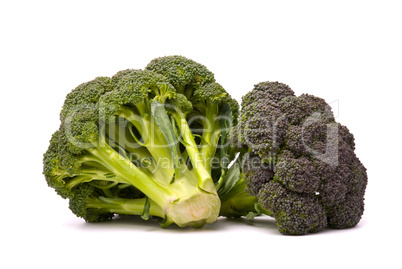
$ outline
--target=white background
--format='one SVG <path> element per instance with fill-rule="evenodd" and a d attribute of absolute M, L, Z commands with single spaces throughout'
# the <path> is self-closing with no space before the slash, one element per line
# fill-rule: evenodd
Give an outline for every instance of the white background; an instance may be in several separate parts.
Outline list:
<path fill-rule="evenodd" d="M 401 6 L 397 1 L 215 1 L 47 1 L 0 1 L 0 113 L 1 117 L 0 258 L 2 268 L 144 268 L 226 268 L 230 266 L 237 268 L 366 268 L 401 268 L 400 252 L 401 236 L 401 162 L 400 107 L 402 69 Z M 305 92 L 319 96 L 337 104 L 337 120 L 348 127 L 355 136 L 358 156 L 368 169 L 369 183 L 366 194 L 366 211 L 358 227 L 346 230 L 329 230 L 309 236 L 293 237 L 280 235 L 271 218 L 258 219 L 254 222 L 220 220 L 199 230 L 170 228 L 162 229 L 155 223 L 147 223 L 138 218 L 99 224 L 88 224 L 74 216 L 67 207 L 67 203 L 48 187 L 42 175 L 42 158 L 51 135 L 59 126 L 58 115 L 67 93 L 81 83 L 99 76 L 110 76 L 125 68 L 143 68 L 153 58 L 177 53 L 202 63 L 216 74 L 216 79 L 238 100 L 257 83 L 263 81 L 279 81 L 288 84 L 298 95 Z"/>

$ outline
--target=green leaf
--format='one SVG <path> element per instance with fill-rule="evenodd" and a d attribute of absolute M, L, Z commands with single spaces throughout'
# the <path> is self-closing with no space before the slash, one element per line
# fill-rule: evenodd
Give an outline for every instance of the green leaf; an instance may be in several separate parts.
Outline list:
<path fill-rule="evenodd" d="M 239 162 L 235 162 L 230 168 L 224 176 L 224 177 L 220 179 L 220 182 L 218 182 L 217 190 L 219 197 L 223 197 L 226 194 L 231 191 L 231 190 L 236 184 L 240 178 L 240 167 L 238 163 Z"/>
<path fill-rule="evenodd" d="M 167 142 L 171 152 L 173 162 L 174 162 L 175 173 L 176 177 L 180 175 L 179 153 L 177 145 L 177 141 L 173 126 L 170 120 L 164 105 L 157 101 L 153 101 L 151 105 L 151 113 L 154 118 L 156 123 L 164 136 Z"/>

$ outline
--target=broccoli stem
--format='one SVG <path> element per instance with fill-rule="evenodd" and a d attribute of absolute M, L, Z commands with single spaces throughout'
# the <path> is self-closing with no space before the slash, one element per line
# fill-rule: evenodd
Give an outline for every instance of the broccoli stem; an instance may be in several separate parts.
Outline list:
<path fill-rule="evenodd" d="M 220 201 L 217 195 L 211 178 L 205 170 L 198 170 L 199 167 L 203 167 L 202 161 L 200 166 L 195 170 L 198 174 L 200 178 L 204 179 L 203 184 L 197 185 L 197 179 L 192 180 L 193 171 L 188 171 L 179 178 L 175 179 L 172 183 L 166 186 L 160 184 L 151 175 L 146 173 L 137 167 L 129 160 L 118 153 L 105 142 L 101 147 L 95 147 L 87 149 L 88 153 L 99 163 L 103 163 L 104 167 L 116 174 L 116 178 L 120 179 L 125 183 L 131 184 L 146 195 L 149 199 L 154 201 L 166 214 L 166 223 L 175 223 L 182 228 L 188 225 L 195 227 L 200 227 L 207 223 L 211 223 L 215 221 L 219 215 Z M 198 152 L 196 147 L 194 152 Z"/>
<path fill-rule="evenodd" d="M 200 152 L 204 159 L 204 164 L 207 170 L 211 173 L 211 168 L 212 158 L 214 157 L 219 139 L 220 133 L 220 125 L 218 120 L 217 122 L 217 117 L 219 108 L 218 104 L 208 103 L 207 105 L 205 121 L 203 123 L 203 140 L 201 144 L 201 150 Z"/>
<path fill-rule="evenodd" d="M 94 159 L 98 159 L 104 166 L 117 175 L 117 177 L 132 185 L 141 191 L 163 208 L 167 208 L 169 201 L 175 200 L 176 196 L 168 189 L 158 184 L 136 166 L 129 160 L 120 155 L 115 151 L 106 143 L 100 147 L 95 147 L 87 150 L 93 157 Z"/>
<path fill-rule="evenodd" d="M 131 199 L 115 198 L 107 198 L 102 196 L 98 198 L 87 198 L 86 207 L 89 208 L 96 209 L 100 213 L 113 213 L 129 215 L 142 215 L 144 211 L 145 206 L 147 202 L 146 198 Z M 149 211 L 149 215 L 155 216 L 163 218 L 166 216 L 164 210 L 151 200 L 148 199 L 148 203 L 150 204 Z"/>
<path fill-rule="evenodd" d="M 178 125 L 183 138 L 185 148 L 191 161 L 193 168 L 198 180 L 198 184 L 200 188 L 207 192 L 216 194 L 216 189 L 211 177 L 210 173 L 204 164 L 205 160 L 199 151 L 193 135 L 190 128 L 184 115 L 179 115 L 178 113 L 174 113 L 174 117 Z"/>
<path fill-rule="evenodd" d="M 108 143 L 112 142 L 111 147 L 122 155 L 127 158 L 137 166 L 141 168 L 143 172 L 157 180 L 160 184 L 165 185 L 169 184 L 173 175 L 172 170 L 168 168 L 171 166 L 170 159 L 159 158 L 155 160 L 146 147 L 142 146 L 136 142 L 132 136 L 133 134 L 128 130 L 132 127 L 132 123 L 124 124 L 124 127 L 119 126 L 119 122 L 115 122 L 107 127 L 106 129 L 110 131 L 106 133 L 108 136 Z M 119 116 L 119 121 L 121 118 Z"/>
<path fill-rule="evenodd" d="M 163 178 L 159 178 L 159 180 L 165 179 L 170 180 L 174 173 L 174 169 L 173 165 L 172 156 L 166 140 L 164 136 L 157 126 L 157 125 L 150 113 L 148 115 L 145 109 L 138 105 L 141 109 L 143 115 L 138 115 L 134 113 L 131 109 L 125 107 L 121 107 L 117 115 L 129 121 L 139 132 L 142 138 L 143 142 L 142 146 L 146 148 L 155 161 L 160 162 L 168 163 L 167 168 L 166 166 L 158 172 L 164 174 Z M 160 168 L 160 164 L 157 164 L 156 168 Z M 170 184 L 170 181 L 165 182 Z M 153 173 L 156 171 L 154 169 Z"/>
<path fill-rule="evenodd" d="M 103 163 L 96 163 L 96 165 L 91 167 L 85 167 L 85 161 L 86 161 L 90 160 L 92 165 L 94 165 L 95 161 L 91 158 L 86 157 L 81 159 L 83 160 L 82 165 L 84 167 L 80 172 L 80 174 L 72 178 L 66 185 L 66 187 L 71 189 L 72 188 L 82 183 L 87 182 L 98 180 L 108 181 L 116 183 L 124 183 L 124 180 L 121 179 L 117 177 L 115 173 L 112 172 L 107 170 L 102 164 Z M 68 174 L 68 178 L 72 176 Z"/>

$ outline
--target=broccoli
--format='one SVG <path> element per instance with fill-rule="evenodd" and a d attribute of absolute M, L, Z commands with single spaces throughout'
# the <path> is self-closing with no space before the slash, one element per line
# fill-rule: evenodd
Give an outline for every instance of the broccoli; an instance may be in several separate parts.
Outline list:
<path fill-rule="evenodd" d="M 199 227 L 217 220 L 219 215 L 230 218 L 245 217 L 250 219 L 263 214 L 274 217 L 280 232 L 284 234 L 297 235 L 319 232 L 327 227 L 342 229 L 358 225 L 364 210 L 364 196 L 367 183 L 367 171 L 356 155 L 354 139 L 348 128 L 336 122 L 330 107 L 323 99 L 307 94 L 296 96 L 289 86 L 278 82 L 263 82 L 256 85 L 252 91 L 243 96 L 241 112 L 238 104 L 214 78 L 214 74 L 201 64 L 181 56 L 167 56 L 152 60 L 143 70 L 129 69 L 118 72 L 113 77 L 98 77 L 77 87 L 68 94 L 60 114 L 60 127 L 52 136 L 43 160 L 43 171 L 48 185 L 69 202 L 70 211 L 89 222 L 107 221 L 118 215 L 139 215 L 144 219 L 157 218 L 163 228 L 169 225 Z"/>
<path fill-rule="evenodd" d="M 264 214 L 274 217 L 280 232 L 284 234 L 297 235 L 319 232 L 326 227 L 341 229 L 356 226 L 360 220 L 364 210 L 364 196 L 367 183 L 367 172 L 355 153 L 354 137 L 346 127 L 336 122 L 330 107 L 323 99 L 306 94 L 297 97 L 287 85 L 277 82 L 263 82 L 256 85 L 253 90 L 243 96 L 242 107 L 239 117 L 239 124 L 231 129 L 229 136 L 232 146 L 240 153 L 241 175 L 237 185 L 244 181 L 242 191 L 234 193 L 233 197 L 225 197 L 226 201 L 234 200 L 237 195 L 243 197 L 239 202 L 225 205 L 230 208 L 235 208 L 238 216 L 252 217 Z M 221 211 L 222 216 L 233 217 L 229 210 Z M 258 201 L 253 201 L 249 196 L 255 196 Z"/>
<path fill-rule="evenodd" d="M 214 183 L 226 173 L 229 160 L 222 140 L 233 123 L 239 112 L 239 105 L 215 80 L 213 74 L 205 66 L 181 56 L 168 56 L 152 60 L 144 70 L 127 69 L 119 72 L 112 77 L 98 77 L 93 80 L 80 85 L 68 94 L 60 114 L 61 125 L 51 138 L 49 147 L 44 156 L 44 174 L 47 182 L 61 197 L 69 199 L 69 206 L 73 213 L 89 222 L 103 221 L 113 218 L 116 214 L 131 215 L 140 215 L 147 220 L 150 216 L 160 219 L 161 226 L 165 227 L 173 223 L 181 227 L 189 226 L 200 227 L 207 223 L 214 222 L 218 217 L 221 203 Z M 217 165 L 213 165 L 215 156 L 219 160 Z"/>

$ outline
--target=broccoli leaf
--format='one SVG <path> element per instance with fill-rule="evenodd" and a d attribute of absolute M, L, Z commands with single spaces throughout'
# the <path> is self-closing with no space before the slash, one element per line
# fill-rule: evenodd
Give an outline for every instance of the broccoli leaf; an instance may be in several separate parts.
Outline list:
<path fill-rule="evenodd" d="M 217 190 L 219 197 L 222 197 L 231 191 L 231 189 L 235 186 L 237 182 L 240 178 L 240 168 L 238 162 L 235 162 L 230 168 L 221 180 L 220 179 L 217 185 Z"/>

